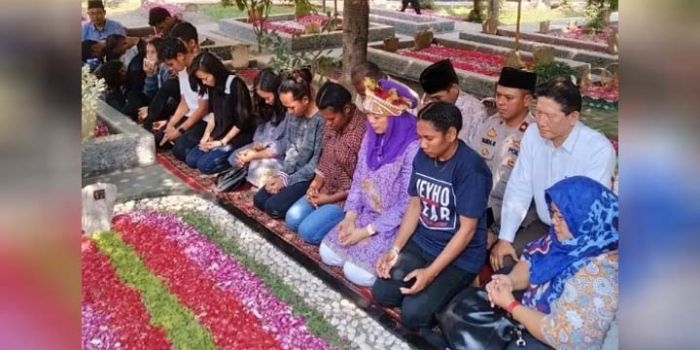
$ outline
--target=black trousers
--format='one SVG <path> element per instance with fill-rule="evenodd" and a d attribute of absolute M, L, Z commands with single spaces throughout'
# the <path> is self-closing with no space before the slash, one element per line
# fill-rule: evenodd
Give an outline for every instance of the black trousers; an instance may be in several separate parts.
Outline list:
<path fill-rule="evenodd" d="M 418 0 L 402 0 L 402 7 L 401 11 L 403 12 L 407 8 L 409 3 L 410 3 L 413 8 L 417 14 L 420 14 L 420 1 Z"/>
<path fill-rule="evenodd" d="M 420 331 L 424 328 L 432 328 L 436 323 L 435 315 L 442 310 L 455 295 L 470 284 L 477 274 L 464 271 L 452 265 L 448 265 L 426 288 L 414 295 L 402 295 L 399 288 L 411 286 L 412 281 L 403 282 L 403 278 L 412 271 L 419 268 L 424 268 L 431 264 L 435 258 L 427 254 L 417 245 L 410 240 L 399 256 L 398 260 L 390 272 L 391 278 L 387 279 L 378 278 L 372 288 L 373 297 L 381 305 L 391 307 L 401 306 L 401 321 L 406 327 Z"/>
<path fill-rule="evenodd" d="M 253 200 L 255 207 L 266 212 L 267 214 L 276 219 L 284 219 L 289 208 L 300 198 L 304 196 L 311 182 L 312 181 L 303 181 L 283 188 L 281 191 L 274 195 L 270 193 L 263 187 L 255 194 Z"/>
<path fill-rule="evenodd" d="M 148 113 L 147 117 L 144 119 L 143 126 L 147 131 L 152 131 L 153 123 L 160 120 L 166 120 L 174 114 L 181 97 L 178 79 L 173 78 L 166 81 L 157 92 L 149 104 Z"/>
<path fill-rule="evenodd" d="M 193 148 L 198 146 L 206 128 L 207 124 L 205 121 L 201 120 L 189 128 L 186 132 L 175 139 L 172 151 L 174 156 L 179 160 L 185 162 L 187 153 Z"/>

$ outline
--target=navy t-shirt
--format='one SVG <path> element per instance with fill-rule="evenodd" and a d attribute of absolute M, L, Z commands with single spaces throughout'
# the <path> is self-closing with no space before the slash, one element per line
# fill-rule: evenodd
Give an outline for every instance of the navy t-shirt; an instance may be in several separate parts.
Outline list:
<path fill-rule="evenodd" d="M 459 269 L 473 273 L 478 273 L 485 262 L 486 254 L 486 207 L 492 185 L 492 175 L 483 158 L 460 140 L 457 151 L 453 157 L 444 163 L 427 156 L 422 150 L 418 151 L 413 163 L 413 170 L 408 191 L 409 195 L 420 197 L 421 207 L 419 224 L 411 239 L 428 254 L 437 257 L 460 228 L 459 216 L 479 219 L 477 229 L 466 248 L 452 263 Z"/>

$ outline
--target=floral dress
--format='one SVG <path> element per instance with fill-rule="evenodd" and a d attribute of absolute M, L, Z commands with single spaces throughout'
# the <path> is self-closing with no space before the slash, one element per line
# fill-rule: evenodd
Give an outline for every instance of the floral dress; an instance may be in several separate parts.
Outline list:
<path fill-rule="evenodd" d="M 369 272 L 374 274 L 376 261 L 381 255 L 387 251 L 393 242 L 410 199 L 407 191 L 412 169 L 412 162 L 418 150 L 418 140 L 409 144 L 403 154 L 390 163 L 385 164 L 372 171 L 367 164 L 368 145 L 366 136 L 360 148 L 359 157 L 344 210 L 358 212 L 355 226 L 360 228 L 372 223 L 378 233 L 351 246 L 342 246 L 338 241 L 338 226 L 334 227 L 324 239 L 322 243 L 345 260 L 351 262 Z"/>

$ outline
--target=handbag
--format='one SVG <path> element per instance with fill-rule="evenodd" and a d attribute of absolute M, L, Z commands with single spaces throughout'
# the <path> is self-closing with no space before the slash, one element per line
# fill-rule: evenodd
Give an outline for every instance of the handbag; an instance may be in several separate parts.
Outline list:
<path fill-rule="evenodd" d="M 247 166 L 240 167 L 236 166 L 217 175 L 215 189 L 218 192 L 224 192 L 233 191 L 241 185 L 246 181 L 247 171 L 248 170 Z"/>
<path fill-rule="evenodd" d="M 487 292 L 482 288 L 467 288 L 458 294 L 450 303 L 443 312 L 437 315 L 438 322 L 445 338 L 448 342 L 451 349 L 456 350 L 468 349 L 473 350 L 481 349 L 488 350 L 503 350 L 511 341 L 516 340 L 517 347 L 524 347 L 526 344 L 522 336 L 523 326 L 509 317 L 503 309 L 491 307 Z"/>

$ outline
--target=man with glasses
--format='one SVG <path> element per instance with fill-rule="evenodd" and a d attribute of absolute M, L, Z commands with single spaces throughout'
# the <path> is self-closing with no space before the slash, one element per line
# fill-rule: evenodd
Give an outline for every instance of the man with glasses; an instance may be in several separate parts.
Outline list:
<path fill-rule="evenodd" d="M 89 0 L 87 4 L 87 13 L 90 21 L 82 25 L 81 40 L 104 41 L 108 36 L 113 34 L 126 35 L 124 27 L 118 22 L 105 18 L 106 13 L 103 2 L 100 0 Z"/>
<path fill-rule="evenodd" d="M 536 91 L 536 124 L 528 127 L 521 141 L 518 159 L 507 183 L 502 206 L 499 239 L 491 250 L 490 263 L 495 272 L 504 267 L 512 266 L 527 243 L 545 234 L 546 230 L 518 230 L 534 197 L 538 218 L 546 225 L 551 225 L 551 219 L 544 192 L 548 188 L 559 181 L 572 176 L 580 175 L 589 177 L 610 188 L 616 160 L 615 152 L 609 140 L 600 133 L 586 126 L 579 120 L 581 108 L 581 95 L 579 89 L 567 78 L 557 78 L 539 86 Z"/>

